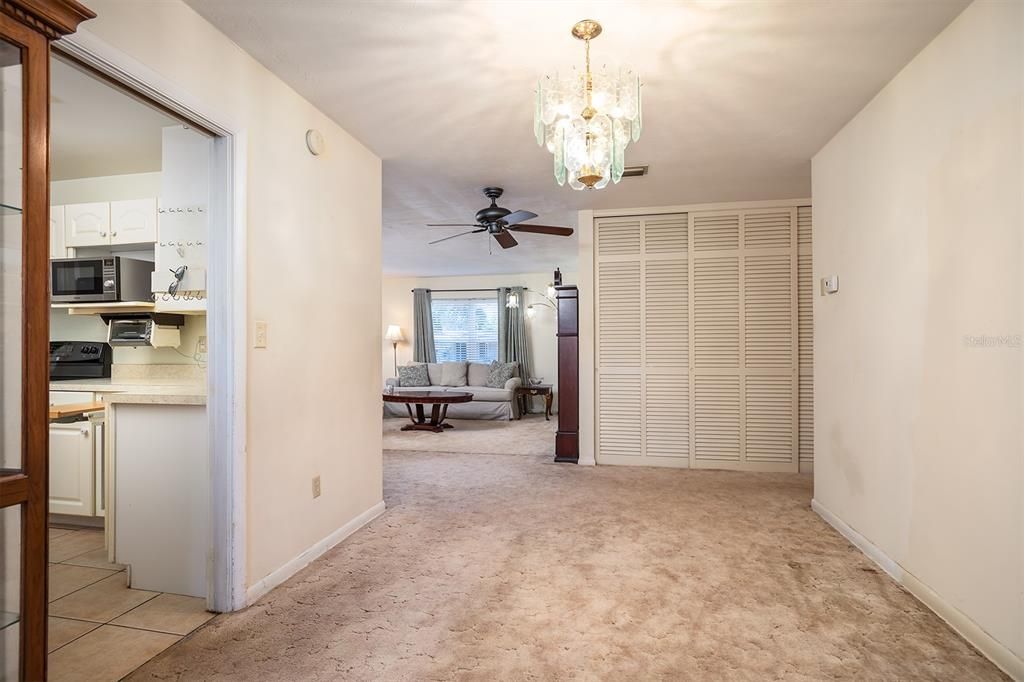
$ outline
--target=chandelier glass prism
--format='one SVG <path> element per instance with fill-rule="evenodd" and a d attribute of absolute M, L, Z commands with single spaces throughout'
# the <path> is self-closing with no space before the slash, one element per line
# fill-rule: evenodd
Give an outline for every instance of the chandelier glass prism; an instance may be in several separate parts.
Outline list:
<path fill-rule="evenodd" d="M 572 35 L 585 42 L 585 69 L 582 73 L 574 68 L 566 75 L 555 74 L 542 77 L 537 84 L 534 129 L 538 145 L 545 146 L 554 156 L 554 176 L 559 185 L 569 184 L 573 189 L 601 189 L 610 182 L 619 183 L 625 167 L 624 153 L 629 142 L 639 140 L 642 128 L 641 83 L 638 75 L 626 67 L 611 68 L 603 66 L 592 73 L 590 59 L 590 41 L 602 32 L 599 22 L 583 19 L 572 28 Z"/>

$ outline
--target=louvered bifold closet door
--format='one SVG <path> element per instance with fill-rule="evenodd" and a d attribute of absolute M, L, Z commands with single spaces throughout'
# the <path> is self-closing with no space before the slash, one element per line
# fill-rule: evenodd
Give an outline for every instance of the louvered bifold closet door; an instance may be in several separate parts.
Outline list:
<path fill-rule="evenodd" d="M 689 466 L 689 313 L 687 243 L 688 217 L 684 214 L 637 217 L 605 218 L 595 220 L 597 304 L 597 456 L 600 463 Z"/>
<path fill-rule="evenodd" d="M 596 274 L 597 430 L 597 448 L 601 461 L 608 463 L 627 463 L 642 457 L 641 420 L 641 379 L 642 361 L 641 328 L 641 223 L 638 217 L 602 219 L 595 221 L 596 255 Z"/>
<path fill-rule="evenodd" d="M 796 212 L 791 208 L 691 213 L 692 347 L 692 466 L 763 471 L 796 471 L 798 463 L 797 446 L 798 411 L 797 385 Z"/>
<path fill-rule="evenodd" d="M 812 264 L 812 207 L 802 206 L 797 209 L 798 257 L 798 270 L 799 386 L 799 464 L 801 473 L 813 473 L 814 440 L 813 423 L 813 298 L 814 292 Z"/>

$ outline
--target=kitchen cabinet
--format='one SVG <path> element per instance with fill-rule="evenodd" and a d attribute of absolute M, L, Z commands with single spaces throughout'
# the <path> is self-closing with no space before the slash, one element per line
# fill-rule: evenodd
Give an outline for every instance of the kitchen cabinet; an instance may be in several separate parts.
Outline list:
<path fill-rule="evenodd" d="M 67 423 L 51 423 L 49 430 L 49 513 L 89 517 L 104 516 L 104 421 L 102 412 L 93 415 L 89 419 Z M 79 391 L 50 391 L 49 405 L 92 403 L 97 397 L 95 393 Z"/>
<path fill-rule="evenodd" d="M 133 244 L 151 244 L 157 241 L 157 200 L 153 198 L 77 204 L 71 204 L 61 207 L 51 207 L 51 221 L 55 209 L 63 210 L 64 233 L 63 237 L 64 247 L 115 246 Z"/>
<path fill-rule="evenodd" d="M 65 243 L 66 247 L 80 247 L 110 245 L 110 204 L 106 202 L 71 204 L 64 206 Z"/>
<path fill-rule="evenodd" d="M 110 245 L 155 242 L 157 239 L 157 200 L 153 198 L 145 199 L 118 201 L 110 202 Z"/>
<path fill-rule="evenodd" d="M 92 517 L 95 513 L 96 482 L 95 477 L 96 438 L 95 427 L 89 420 L 70 423 L 53 423 L 49 429 L 49 513 Z"/>
<path fill-rule="evenodd" d="M 107 398 L 108 421 L 109 507 L 105 525 L 113 540 L 113 561 L 130 566 L 130 587 L 205 598 L 208 590 L 208 559 L 210 548 L 209 428 L 204 396 L 200 403 L 190 397 L 181 397 L 182 404 L 166 404 L 167 396 L 155 396 L 156 402 L 133 402 L 150 398 L 114 393 Z"/>
<path fill-rule="evenodd" d="M 65 212 L 64 206 L 50 206 L 50 258 L 64 258 L 67 254 L 67 250 L 65 246 L 65 232 L 64 228 Z"/>

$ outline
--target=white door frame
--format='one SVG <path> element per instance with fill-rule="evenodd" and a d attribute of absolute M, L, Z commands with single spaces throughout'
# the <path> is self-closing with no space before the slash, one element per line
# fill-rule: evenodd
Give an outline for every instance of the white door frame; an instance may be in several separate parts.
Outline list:
<path fill-rule="evenodd" d="M 215 111 L 172 82 L 83 29 L 55 43 L 54 47 L 95 69 L 115 81 L 216 134 L 211 172 L 211 228 L 209 238 L 207 334 L 209 341 L 207 389 L 210 465 L 210 537 L 208 607 L 221 613 L 246 607 L 246 364 L 247 313 L 246 250 L 246 133 L 244 127 Z"/>

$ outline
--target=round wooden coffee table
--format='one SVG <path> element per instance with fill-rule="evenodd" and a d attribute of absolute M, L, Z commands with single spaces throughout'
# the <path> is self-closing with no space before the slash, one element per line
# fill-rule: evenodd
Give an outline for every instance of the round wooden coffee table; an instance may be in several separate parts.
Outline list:
<path fill-rule="evenodd" d="M 472 393 L 457 391 L 407 391 L 399 393 L 383 393 L 382 397 L 385 402 L 396 402 L 405 403 L 412 423 L 402 427 L 401 431 L 416 430 L 424 430 L 438 433 L 453 426 L 445 422 L 448 406 L 454 403 L 463 403 L 473 401 Z M 432 405 L 430 419 L 428 423 L 425 414 L 424 405 Z M 413 405 L 415 405 L 415 417 L 413 411 Z"/>

